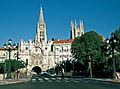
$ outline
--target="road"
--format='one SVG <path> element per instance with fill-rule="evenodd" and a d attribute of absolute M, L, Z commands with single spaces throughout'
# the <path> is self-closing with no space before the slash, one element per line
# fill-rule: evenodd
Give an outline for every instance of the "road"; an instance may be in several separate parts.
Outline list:
<path fill-rule="evenodd" d="M 41 79 L 40 79 L 37 81 L 33 79 L 30 83 L 30 80 L 29 82 L 14 84 L 6 85 L 2 85 L 1 84 L 0 89 L 120 89 L 120 84 L 105 82 L 96 81 L 92 80 L 85 79 L 73 78 L 67 78 L 64 80 L 62 80 L 58 78 L 58 79 L 53 78 L 49 79 L 47 78 L 43 78 Z"/>

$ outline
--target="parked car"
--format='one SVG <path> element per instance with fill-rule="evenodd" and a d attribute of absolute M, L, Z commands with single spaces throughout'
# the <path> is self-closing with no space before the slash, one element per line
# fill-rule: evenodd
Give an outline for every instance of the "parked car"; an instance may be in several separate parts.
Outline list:
<path fill-rule="evenodd" d="M 30 74 L 32 75 L 32 79 L 36 79 L 37 77 L 37 73 L 33 71 L 31 71 Z"/>
<path fill-rule="evenodd" d="M 37 75 L 37 73 L 32 71 L 30 74 L 35 75 Z"/>
<path fill-rule="evenodd" d="M 47 72 L 49 73 L 51 77 L 55 77 L 56 75 L 56 74 L 54 70 L 51 70 Z"/>
<path fill-rule="evenodd" d="M 42 72 L 41 72 L 40 76 L 42 77 L 46 77 L 46 78 L 50 77 L 50 74 L 44 71 Z"/>
<path fill-rule="evenodd" d="M 56 77 L 56 73 L 50 73 L 51 78 L 52 77 Z"/>

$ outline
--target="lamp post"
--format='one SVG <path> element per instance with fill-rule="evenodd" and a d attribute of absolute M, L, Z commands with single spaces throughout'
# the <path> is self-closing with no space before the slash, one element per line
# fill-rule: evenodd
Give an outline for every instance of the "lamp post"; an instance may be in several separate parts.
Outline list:
<path fill-rule="evenodd" d="M 19 44 L 17 42 L 16 50 L 17 48 L 17 55 L 16 53 L 17 63 L 16 69 L 17 71 L 17 80 L 19 76 L 18 75 L 19 69 L 18 71 L 19 67 L 18 59 L 20 59 L 19 56 L 18 48 Z"/>
<path fill-rule="evenodd" d="M 6 79 L 11 79 L 12 78 L 11 75 L 11 65 L 10 61 L 11 57 L 11 51 L 16 49 L 16 45 L 14 44 L 12 44 L 12 40 L 10 38 L 8 41 L 8 44 L 5 43 L 4 45 L 4 49 L 8 51 L 9 55 L 8 68 L 7 75 Z"/>
<path fill-rule="evenodd" d="M 27 71 L 28 59 L 26 59 L 25 68 L 26 66 L 26 79 L 27 77 Z"/>
<path fill-rule="evenodd" d="M 111 49 L 110 52 L 112 55 L 112 59 L 113 71 L 113 75 L 112 73 L 113 79 L 116 79 L 116 72 L 115 61 L 114 52 L 116 48 L 117 41 L 118 41 L 115 35 L 114 34 L 113 32 L 111 35 L 111 38 L 109 40 L 107 37 L 106 42 L 108 44 L 107 49 Z"/>

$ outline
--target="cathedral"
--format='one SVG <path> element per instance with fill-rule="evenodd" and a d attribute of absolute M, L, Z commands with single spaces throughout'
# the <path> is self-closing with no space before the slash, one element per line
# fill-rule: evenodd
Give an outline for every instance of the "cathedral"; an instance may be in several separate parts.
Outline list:
<path fill-rule="evenodd" d="M 40 9 L 40 14 L 39 19 L 36 30 L 36 36 L 34 42 L 33 40 L 29 40 L 28 42 L 23 41 L 25 40 L 20 40 L 19 47 L 19 56 L 22 60 L 26 61 L 28 58 L 28 70 L 32 70 L 32 68 L 36 67 L 36 66 L 41 68 L 44 71 L 53 66 L 54 66 L 54 58 L 52 57 L 53 53 L 52 54 L 51 46 L 53 43 L 53 41 L 47 41 L 46 29 L 46 25 L 44 19 L 42 7 Z"/>
<path fill-rule="evenodd" d="M 34 67 L 39 67 L 42 71 L 46 71 L 47 69 L 55 67 L 57 63 L 68 60 L 72 60 L 71 48 L 71 44 L 74 40 L 75 37 L 80 36 L 84 34 L 84 27 L 83 20 L 82 22 L 81 20 L 79 25 L 76 24 L 76 22 L 71 21 L 70 39 L 56 40 L 47 40 L 46 29 L 46 24 L 45 24 L 43 12 L 42 8 L 41 6 L 40 11 L 39 20 L 37 25 L 36 28 L 36 35 L 35 40 L 31 40 L 31 39 L 28 41 L 27 42 L 22 39 L 19 42 L 18 52 L 19 56 L 20 59 L 18 60 L 24 60 L 22 61 L 28 62 L 27 68 L 28 72 L 27 70 L 28 74 Z M 5 52 L 4 48 L 0 48 L 0 60 L 3 60 L 9 58 L 5 56 Z M 11 51 L 12 58 L 10 59 L 15 59 L 15 55 L 16 51 L 12 52 Z M 4 59 L 3 57 L 4 54 Z"/>

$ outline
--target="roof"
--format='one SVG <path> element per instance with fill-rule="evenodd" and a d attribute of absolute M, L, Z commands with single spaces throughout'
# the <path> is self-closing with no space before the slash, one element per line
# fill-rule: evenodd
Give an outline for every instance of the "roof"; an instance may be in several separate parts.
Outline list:
<path fill-rule="evenodd" d="M 1 47 L 0 46 L 0 51 L 2 51 L 7 50 L 5 48 Z M 17 50 L 17 48 L 13 48 L 10 50 Z"/>
<path fill-rule="evenodd" d="M 71 39 L 68 39 L 70 40 L 56 40 L 53 42 L 58 44 L 61 43 L 71 43 L 75 40 Z"/>
<path fill-rule="evenodd" d="M 1 47 L 0 50 L 1 51 L 3 51 L 5 49 Z"/>

